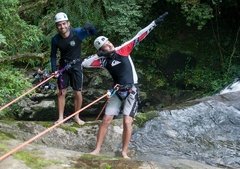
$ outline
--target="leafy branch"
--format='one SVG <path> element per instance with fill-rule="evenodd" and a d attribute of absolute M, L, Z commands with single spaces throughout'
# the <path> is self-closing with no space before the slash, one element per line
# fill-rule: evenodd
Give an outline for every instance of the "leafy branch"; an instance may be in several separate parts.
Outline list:
<path fill-rule="evenodd" d="M 36 58 L 40 59 L 44 59 L 46 55 L 46 53 L 26 53 L 22 54 L 17 54 L 12 56 L 8 56 L 7 58 L 0 59 L 0 63 L 6 62 L 10 63 L 9 62 L 18 60 L 27 59 L 32 59 Z"/>

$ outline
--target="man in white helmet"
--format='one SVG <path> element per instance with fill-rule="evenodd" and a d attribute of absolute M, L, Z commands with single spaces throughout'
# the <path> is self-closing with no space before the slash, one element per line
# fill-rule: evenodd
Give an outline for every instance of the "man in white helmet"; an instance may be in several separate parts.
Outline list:
<path fill-rule="evenodd" d="M 90 153 L 94 155 L 99 154 L 109 125 L 112 121 L 113 117 L 118 115 L 122 105 L 123 121 L 123 127 L 122 154 L 123 158 L 129 158 L 128 154 L 128 146 L 131 138 L 132 130 L 132 125 L 133 119 L 137 112 L 138 102 L 138 86 L 137 88 L 138 78 L 130 54 L 135 46 L 140 42 L 159 24 L 163 21 L 165 17 L 168 13 L 166 12 L 148 25 L 143 29 L 137 33 L 137 35 L 130 40 L 118 47 L 114 47 L 114 45 L 104 36 L 100 36 L 94 41 L 94 45 L 98 52 L 95 54 L 83 60 L 82 66 L 88 68 L 99 68 L 99 67 L 107 69 L 111 75 L 113 79 L 113 86 L 119 83 L 119 90 L 112 96 L 110 98 L 106 107 L 105 114 L 102 122 L 99 128 L 97 137 L 97 141 L 95 150 Z"/>
<path fill-rule="evenodd" d="M 65 99 L 67 91 L 68 86 L 70 85 L 74 92 L 74 108 L 76 112 L 81 108 L 82 104 L 82 93 L 81 95 L 83 77 L 82 73 L 81 62 L 82 62 L 81 57 L 81 42 L 86 38 L 92 35 L 95 35 L 96 31 L 95 27 L 89 23 L 85 24 L 82 28 L 71 28 L 70 23 L 66 14 L 62 12 L 60 12 L 55 15 L 55 22 L 56 28 L 58 32 L 53 38 L 52 36 L 51 45 L 51 66 L 52 70 L 58 79 L 57 81 L 58 85 L 58 106 L 59 116 L 56 122 L 57 123 L 63 120 L 64 116 L 65 103 Z M 60 74 L 58 74 L 57 68 L 57 53 L 58 49 L 60 51 L 59 68 L 61 70 L 67 66 L 69 68 Z M 80 125 L 84 124 L 84 121 L 81 120 L 77 114 L 73 119 Z"/>

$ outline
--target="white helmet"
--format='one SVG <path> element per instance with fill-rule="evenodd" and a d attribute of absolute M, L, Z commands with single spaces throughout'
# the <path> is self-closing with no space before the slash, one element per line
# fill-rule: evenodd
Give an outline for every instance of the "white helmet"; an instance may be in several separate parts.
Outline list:
<path fill-rule="evenodd" d="M 67 21 L 68 19 L 67 15 L 65 13 L 61 12 L 60 12 L 56 14 L 55 17 L 55 23 L 62 21 Z"/>
<path fill-rule="evenodd" d="M 108 40 L 108 38 L 104 36 L 99 36 L 99 37 L 95 39 L 94 44 L 95 47 L 98 51 Z"/>

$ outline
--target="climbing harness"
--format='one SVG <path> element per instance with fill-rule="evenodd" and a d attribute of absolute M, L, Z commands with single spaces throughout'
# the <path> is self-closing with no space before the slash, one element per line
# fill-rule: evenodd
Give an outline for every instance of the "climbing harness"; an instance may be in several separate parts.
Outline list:
<path fill-rule="evenodd" d="M 75 59 L 70 61 L 68 60 L 63 60 L 63 63 L 67 64 L 64 66 L 65 70 L 69 70 L 72 66 L 79 62 L 81 62 L 81 59 Z"/>
<path fill-rule="evenodd" d="M 123 101 L 124 100 L 128 97 L 129 94 L 134 92 L 132 89 L 132 88 L 134 85 L 134 84 L 129 84 L 125 85 L 119 85 L 119 89 L 116 93 L 116 95 L 117 95 L 119 99 Z M 135 85 L 136 86 L 136 83 Z"/>
<path fill-rule="evenodd" d="M 68 60 L 63 60 L 64 65 L 65 63 L 64 70 L 66 70 L 66 71 L 71 69 L 72 66 L 79 62 L 81 62 L 81 59 L 75 59 L 70 61 Z M 63 87 L 63 82 L 64 84 L 62 75 L 63 71 L 59 73 L 59 77 L 60 85 L 59 83 L 61 90 Z M 62 91 L 60 91 L 60 94 L 62 94 Z"/>
<path fill-rule="evenodd" d="M 50 77 L 50 76 L 49 72 L 45 69 L 41 70 L 42 69 L 38 69 L 33 75 L 34 79 L 33 84 L 37 84 L 45 80 L 49 77 Z M 49 82 L 47 82 L 45 83 L 38 88 L 37 92 L 41 92 L 41 93 L 48 90 L 55 90 L 56 88 L 56 84 Z"/>
<path fill-rule="evenodd" d="M 110 98 L 115 94 L 118 89 L 119 88 L 115 89 L 113 89 L 115 88 L 111 89 L 107 91 L 108 95 L 108 98 Z"/>

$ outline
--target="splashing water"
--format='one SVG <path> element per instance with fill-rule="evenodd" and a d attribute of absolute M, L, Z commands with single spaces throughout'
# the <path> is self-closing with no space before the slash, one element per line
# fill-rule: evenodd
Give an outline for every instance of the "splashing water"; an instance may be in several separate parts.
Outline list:
<path fill-rule="evenodd" d="M 240 78 L 236 78 L 234 81 L 222 90 L 221 89 L 220 94 L 224 94 L 232 92 L 240 91 Z"/>

